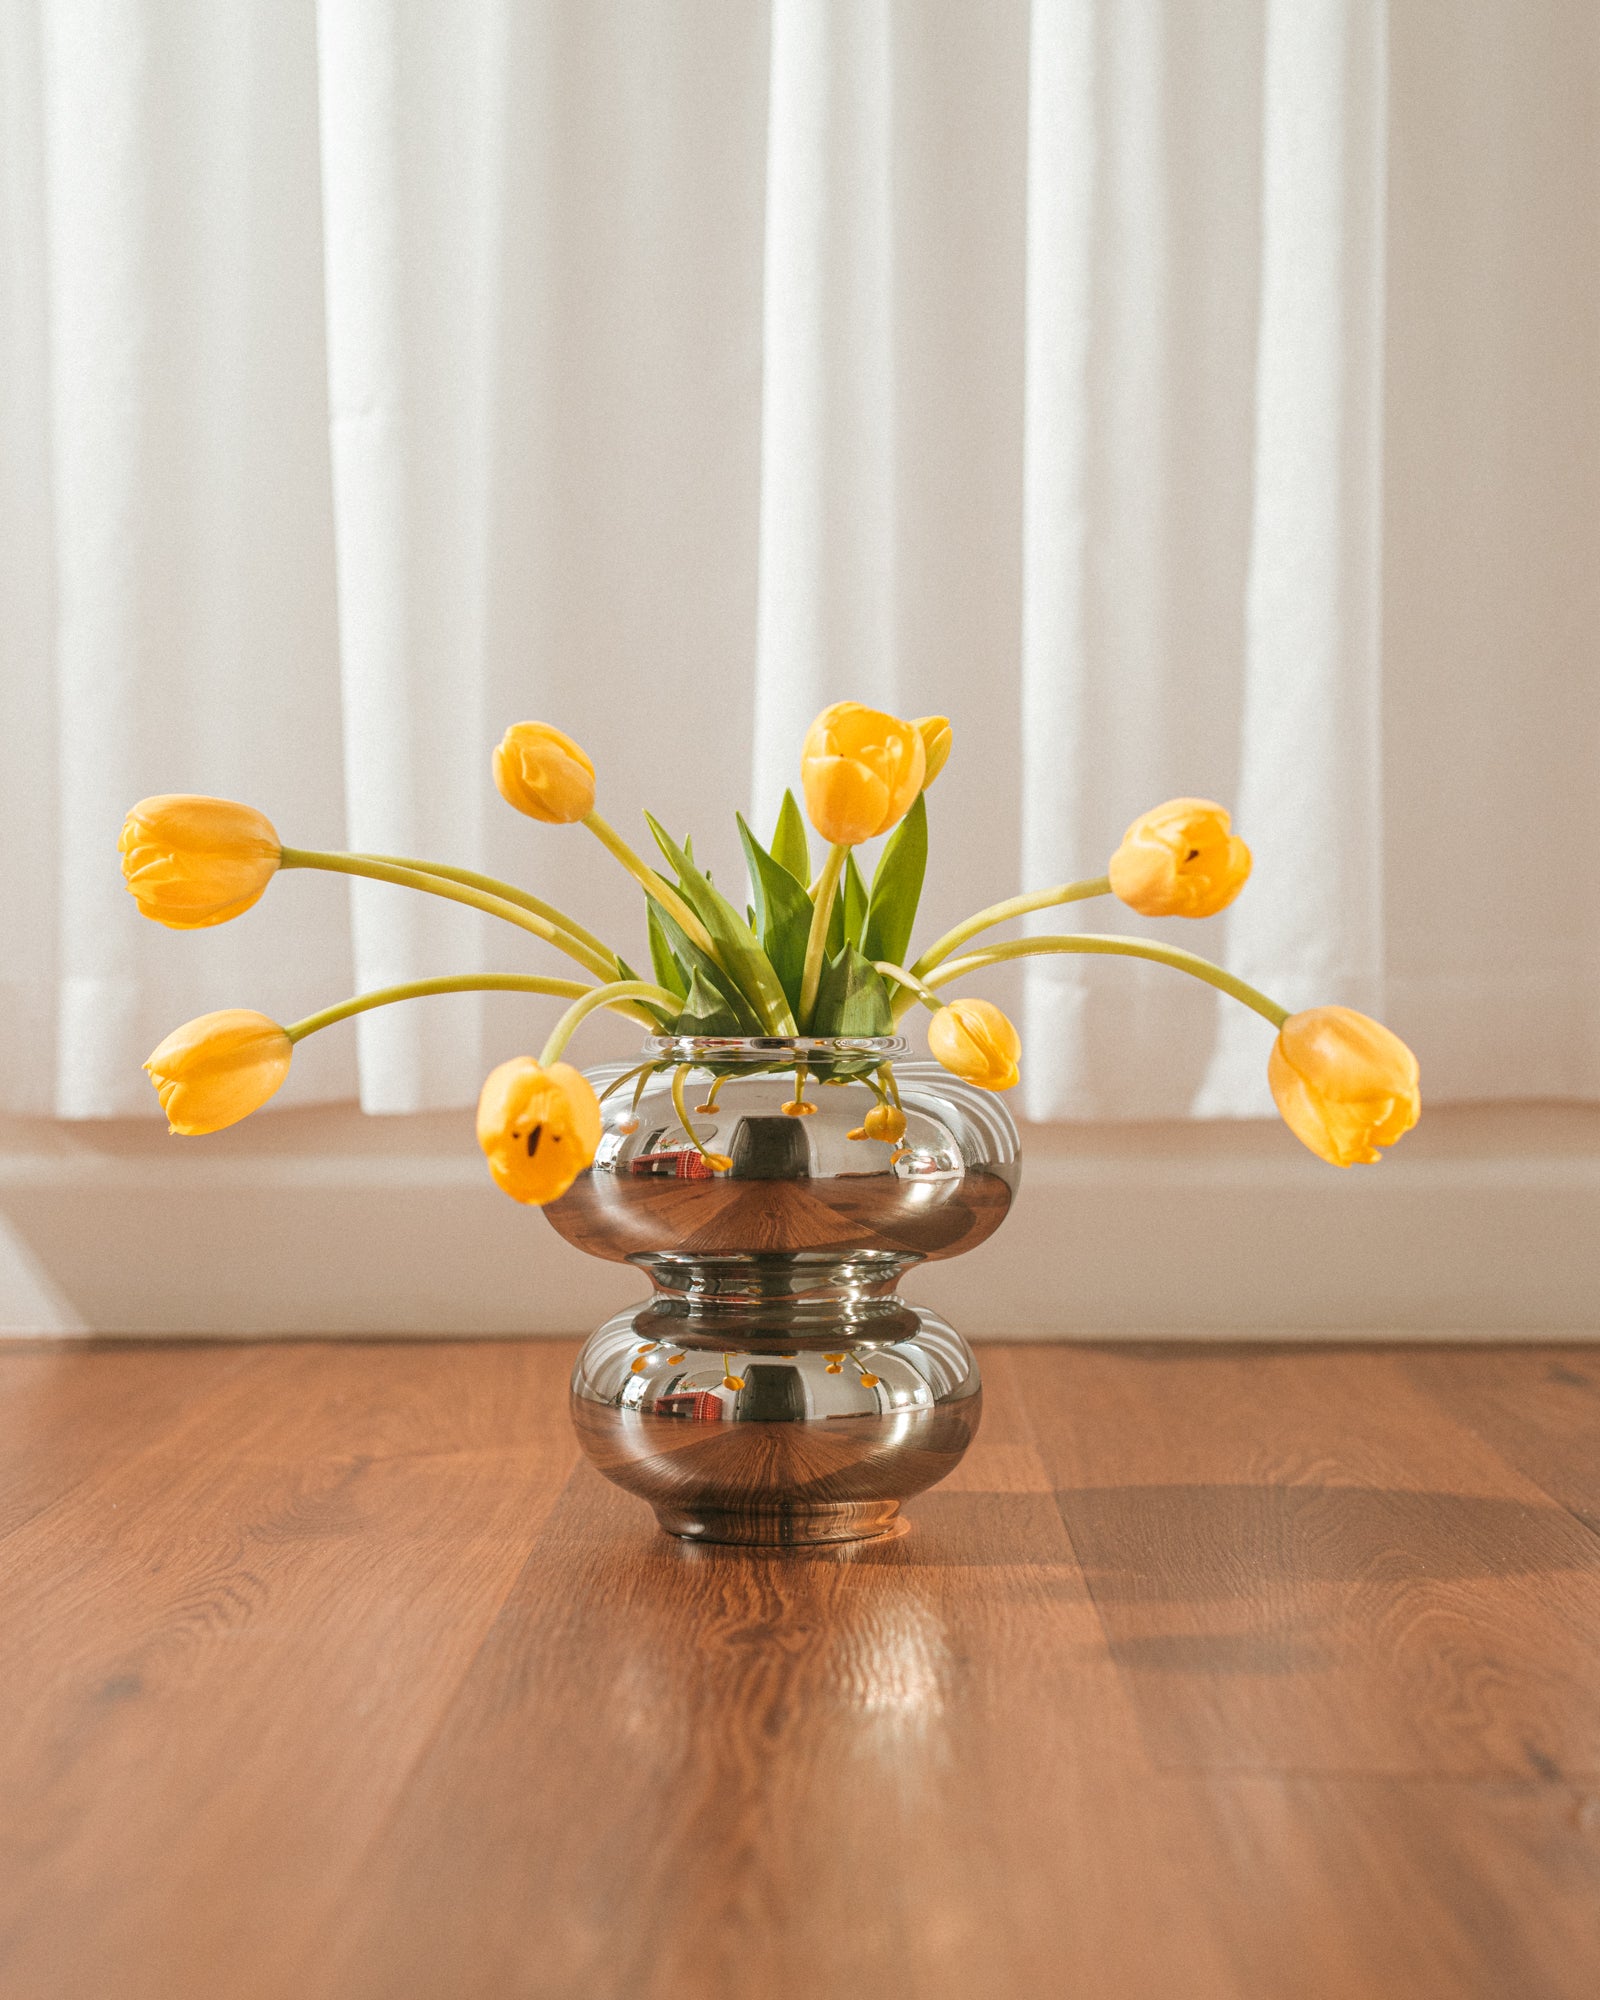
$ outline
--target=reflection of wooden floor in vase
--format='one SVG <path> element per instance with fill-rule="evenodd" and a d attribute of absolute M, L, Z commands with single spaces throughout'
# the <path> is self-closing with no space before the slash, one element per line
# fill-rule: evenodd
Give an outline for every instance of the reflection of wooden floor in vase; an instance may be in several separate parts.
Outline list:
<path fill-rule="evenodd" d="M 676 1499 L 726 1511 L 749 1507 L 768 1513 L 777 1505 L 824 1505 L 920 1492 L 943 1478 L 958 1461 L 975 1431 L 981 1411 L 981 1394 L 943 1408 L 879 1417 L 845 1417 L 798 1423 L 698 1423 L 573 1402 L 573 1419 L 588 1453 L 609 1478 L 653 1500 Z"/>
<path fill-rule="evenodd" d="M 582 1175 L 565 1197 L 542 1211 L 560 1234 L 583 1251 L 617 1261 L 649 1250 L 711 1255 L 897 1249 L 932 1259 L 970 1250 L 991 1235 L 1005 1217 L 1013 1197 L 1009 1184 L 996 1173 L 969 1173 L 962 1181 L 916 1180 L 887 1174 L 809 1181 L 719 1179 L 696 1181 L 589 1173 Z"/>

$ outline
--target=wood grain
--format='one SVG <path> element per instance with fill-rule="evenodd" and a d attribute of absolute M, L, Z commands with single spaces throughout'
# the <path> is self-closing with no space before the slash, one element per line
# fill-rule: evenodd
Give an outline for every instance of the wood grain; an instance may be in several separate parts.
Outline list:
<path fill-rule="evenodd" d="M 7 2000 L 801 2000 L 985 2000 L 1061 1993 L 1129 2000 L 1588 2000 L 1600 1977 L 1600 1536 L 1581 1516 L 1594 1494 L 1592 1360 L 1532 1352 L 987 1349 L 985 1427 L 950 1481 L 914 1501 L 899 1539 L 833 1550 L 762 1553 L 678 1544 L 655 1533 L 648 1510 L 576 1462 L 564 1406 L 568 1346 L 403 1344 L 159 1349 L 0 1351 L 0 1428 L 31 1495 L 0 1544 L 0 1979 Z"/>
<path fill-rule="evenodd" d="M 1498 1777 L 1600 1776 L 1600 1540 L 1411 1380 L 1400 1359 L 1367 1350 L 1080 1350 L 1055 1350 L 1034 1409 L 1065 1519 L 1155 1760 L 1164 1767 Z"/>

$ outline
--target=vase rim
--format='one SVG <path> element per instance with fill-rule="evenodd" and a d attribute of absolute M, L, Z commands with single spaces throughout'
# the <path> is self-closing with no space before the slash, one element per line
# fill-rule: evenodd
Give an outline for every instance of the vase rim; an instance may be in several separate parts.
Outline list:
<path fill-rule="evenodd" d="M 863 1054 L 886 1059 L 908 1054 L 910 1045 L 903 1035 L 869 1037 L 753 1036 L 705 1036 L 664 1034 L 645 1038 L 644 1052 L 651 1057 L 678 1057 L 689 1062 L 709 1057 L 723 1061 L 749 1060 L 770 1063 L 776 1060 Z"/>

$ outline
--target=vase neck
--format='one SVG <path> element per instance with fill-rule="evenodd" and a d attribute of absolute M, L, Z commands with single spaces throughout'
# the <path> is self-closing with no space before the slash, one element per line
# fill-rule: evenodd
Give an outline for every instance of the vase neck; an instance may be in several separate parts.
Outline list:
<path fill-rule="evenodd" d="M 917 1328 L 915 1313 L 895 1295 L 899 1279 L 922 1259 L 914 1255 L 874 1252 L 843 1259 L 823 1254 L 722 1256 L 644 1255 L 633 1258 L 650 1276 L 656 1295 L 636 1318 L 643 1338 L 825 1342 L 843 1339 L 886 1341 L 905 1338 Z"/>

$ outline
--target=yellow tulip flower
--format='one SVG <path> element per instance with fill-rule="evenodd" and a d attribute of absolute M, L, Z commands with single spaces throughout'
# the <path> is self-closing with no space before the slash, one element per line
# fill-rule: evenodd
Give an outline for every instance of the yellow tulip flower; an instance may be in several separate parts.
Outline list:
<path fill-rule="evenodd" d="M 1144 915 L 1201 918 L 1216 914 L 1234 900 L 1250 874 L 1251 854 L 1244 842 L 1231 834 L 1230 814 L 1209 800 L 1184 798 L 1169 801 L 1140 816 L 1128 829 L 1107 870 L 1114 894 Z"/>
<path fill-rule="evenodd" d="M 276 1022 L 253 1010 L 229 1009 L 208 1013 L 178 1028 L 161 1043 L 145 1063 L 173 1133 L 197 1137 L 235 1124 L 262 1106 L 275 1094 L 288 1074 L 293 1049 L 288 1033 Z"/>
<path fill-rule="evenodd" d="M 1420 1114 L 1419 1067 L 1412 1050 L 1382 1024 L 1344 1006 L 1325 1006 L 1291 1015 L 1283 1024 L 1269 1058 L 1269 1084 L 1280 1112 L 1294 1134 L 1311 1150 L 1337 1167 L 1378 1161 L 1380 1147 L 1391 1145 L 1416 1124 Z"/>
<path fill-rule="evenodd" d="M 929 716 L 915 719 L 912 725 L 922 737 L 925 751 L 924 789 L 930 787 L 944 767 L 952 747 L 953 731 L 948 718 L 941 716 Z"/>
<path fill-rule="evenodd" d="M 260 899 L 279 865 L 282 844 L 271 822 L 256 809 L 235 802 L 195 795 L 162 795 L 143 800 L 127 814 L 118 842 L 126 885 L 144 916 L 173 929 L 212 927 L 240 915 Z"/>
<path fill-rule="evenodd" d="M 802 780 L 809 817 L 822 836 L 836 846 L 855 845 L 888 831 L 905 815 L 924 786 L 927 752 L 918 726 L 856 703 L 834 703 L 817 717 L 806 736 L 801 757 Z"/>
<path fill-rule="evenodd" d="M 477 1114 L 477 1136 L 496 1184 L 514 1200 L 539 1207 L 562 1196 L 595 1156 L 602 1127 L 598 1099 L 582 1073 L 562 1061 L 544 1068 L 527 1056 L 510 1059 L 492 1071 L 482 1087 Z"/>
<path fill-rule="evenodd" d="M 524 722 L 509 727 L 493 754 L 493 775 L 498 791 L 512 806 L 532 818 L 546 823 L 567 824 L 581 821 L 592 811 L 595 799 L 595 772 L 591 760 L 574 740 L 546 723 Z"/>
<path fill-rule="evenodd" d="M 1019 1079 L 1020 1039 L 1012 1023 L 996 1005 L 983 999 L 957 999 L 939 1008 L 928 1028 L 929 1049 L 939 1063 L 964 1080 L 993 1091 L 1009 1090 Z"/>

